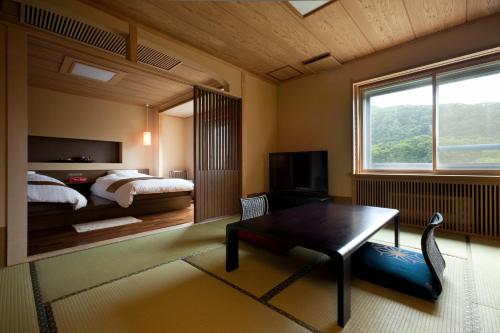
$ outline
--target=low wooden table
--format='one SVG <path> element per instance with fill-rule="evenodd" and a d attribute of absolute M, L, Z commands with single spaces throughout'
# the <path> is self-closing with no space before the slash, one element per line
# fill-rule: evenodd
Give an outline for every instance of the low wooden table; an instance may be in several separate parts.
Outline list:
<path fill-rule="evenodd" d="M 395 245 L 399 247 L 399 210 L 365 206 L 337 204 L 329 202 L 327 203 L 314 203 L 280 211 L 264 216 L 244 221 L 228 224 L 226 228 L 226 271 L 231 271 L 237 269 L 239 264 L 238 251 L 238 230 L 244 230 L 281 240 L 288 241 L 295 245 L 325 253 L 333 260 L 337 269 L 338 299 L 338 325 L 343 327 L 350 318 L 350 256 L 374 234 L 391 221 L 395 221 Z"/>

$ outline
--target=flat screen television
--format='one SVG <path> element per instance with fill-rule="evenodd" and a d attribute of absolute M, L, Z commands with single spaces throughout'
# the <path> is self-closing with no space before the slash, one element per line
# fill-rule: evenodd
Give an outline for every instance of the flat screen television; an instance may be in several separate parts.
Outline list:
<path fill-rule="evenodd" d="M 270 188 L 272 192 L 288 191 L 303 192 L 328 193 L 328 156 L 327 151 L 312 151 L 308 152 L 271 153 L 269 156 L 270 178 Z"/>

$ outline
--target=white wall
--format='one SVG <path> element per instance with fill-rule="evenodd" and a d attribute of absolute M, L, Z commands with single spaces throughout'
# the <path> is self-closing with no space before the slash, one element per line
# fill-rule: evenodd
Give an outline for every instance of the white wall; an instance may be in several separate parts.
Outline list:
<path fill-rule="evenodd" d="M 194 129 L 193 116 L 184 119 L 184 134 L 185 152 L 184 161 L 186 169 L 188 172 L 188 178 L 193 180 L 194 176 Z"/>
<path fill-rule="evenodd" d="M 174 170 L 187 170 L 189 179 L 193 177 L 193 123 L 193 117 L 183 118 L 164 115 L 160 115 L 160 158 L 161 168 L 163 176 L 168 176 L 168 172 Z"/>
<path fill-rule="evenodd" d="M 245 75 L 244 96 L 244 117 L 243 121 L 246 122 L 246 130 L 243 135 L 246 140 L 244 140 L 246 155 L 246 175 L 244 178 L 246 182 L 246 193 L 251 194 L 264 192 L 269 190 L 269 172 L 268 161 L 269 153 L 277 150 L 277 141 L 278 135 L 277 131 L 278 121 L 277 107 L 278 109 L 277 87 L 260 79 L 253 75 Z"/>
<path fill-rule="evenodd" d="M 29 163 L 29 169 L 79 169 L 148 168 L 152 171 L 154 167 L 153 154 L 154 146 L 143 146 L 142 134 L 146 127 L 146 111 L 143 107 L 93 98 L 74 95 L 29 86 L 28 95 L 28 122 L 30 135 L 111 141 L 122 142 L 122 163 L 63 164 L 59 163 Z"/>
<path fill-rule="evenodd" d="M 278 87 L 278 146 L 281 151 L 318 150 L 324 149 L 329 151 L 329 194 L 336 196 L 351 196 L 352 149 L 352 83 L 439 61 L 444 60 L 500 45 L 500 34 L 492 32 L 500 31 L 500 15 L 495 15 L 406 43 L 345 64 L 339 69 L 285 83 Z"/>

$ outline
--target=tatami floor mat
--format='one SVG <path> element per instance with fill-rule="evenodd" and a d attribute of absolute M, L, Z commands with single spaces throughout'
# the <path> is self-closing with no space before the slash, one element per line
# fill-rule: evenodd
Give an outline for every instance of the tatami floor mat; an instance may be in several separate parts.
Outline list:
<path fill-rule="evenodd" d="M 52 308 L 59 333 L 105 332 L 109 333 L 116 332 L 124 333 L 131 332 L 258 332 L 304 332 L 308 330 L 266 306 L 182 261 L 176 261 L 87 291 L 53 303 Z"/>
<path fill-rule="evenodd" d="M 472 237 L 470 242 L 474 276 L 478 297 L 479 304 L 495 308 L 500 310 L 500 289 L 499 285 L 500 277 L 500 265 L 499 261 L 500 257 L 500 241 L 495 241 L 487 240 L 475 237 Z"/>
<path fill-rule="evenodd" d="M 7 268 L 0 269 L 0 332 L 39 332 L 38 325 L 38 320 L 30 275 L 29 264 L 23 264 Z"/>
<path fill-rule="evenodd" d="M 49 301 L 144 269 L 179 258 L 189 255 L 194 252 L 207 250 L 222 246 L 225 238 L 225 224 L 236 220 L 234 218 L 223 220 L 160 233 L 131 240 L 103 246 L 37 261 L 36 264 L 43 301 Z"/>
<path fill-rule="evenodd" d="M 495 333 L 499 332 L 500 328 L 500 310 L 482 305 L 478 305 L 479 316 L 480 322 L 480 328 L 481 332 L 486 333 Z"/>
<path fill-rule="evenodd" d="M 442 253 L 445 254 L 462 258 L 467 258 L 467 248 L 465 238 L 465 236 L 443 232 L 438 230 L 436 233 L 436 241 Z M 400 245 L 420 250 L 421 248 L 421 240 L 423 229 L 414 227 L 402 226 L 400 229 Z M 381 230 L 373 236 L 372 235 L 371 241 L 381 241 L 389 244 L 394 245 L 394 230 L 392 227 L 388 227 Z"/>
<path fill-rule="evenodd" d="M 292 275 L 296 273 L 306 266 L 320 262 L 328 259 L 328 257 L 320 253 L 298 247 L 294 248 L 285 255 L 272 253 L 268 251 L 240 242 L 239 257 L 239 268 L 231 272 L 225 272 L 225 259 L 226 251 L 225 247 L 221 248 L 189 258 L 188 261 L 217 276 L 249 292 L 258 297 L 262 296 L 276 286 Z"/>
<path fill-rule="evenodd" d="M 358 279 L 353 279 L 351 293 L 352 317 L 342 332 L 393 332 L 397 333 L 410 332 L 462 332 L 464 327 L 464 303 L 465 299 L 464 278 L 465 260 L 446 256 L 447 266 L 445 273 L 445 285 L 444 290 L 438 302 L 434 303 L 387 289 Z M 298 318 L 323 332 L 337 332 L 341 329 L 337 325 L 337 293 L 334 270 L 327 265 L 322 265 L 310 274 L 296 282 L 272 299 L 270 303 Z"/>

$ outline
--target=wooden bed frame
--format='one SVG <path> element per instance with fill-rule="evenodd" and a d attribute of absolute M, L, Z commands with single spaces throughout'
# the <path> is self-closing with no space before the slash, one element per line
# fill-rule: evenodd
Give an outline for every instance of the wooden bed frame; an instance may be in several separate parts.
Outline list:
<path fill-rule="evenodd" d="M 126 208 L 121 207 L 114 201 L 110 200 L 91 194 L 86 195 L 88 202 L 87 206 L 78 210 L 74 210 L 70 204 L 56 203 L 28 203 L 28 231 L 32 231 L 48 229 L 69 225 L 93 221 L 126 216 L 138 216 L 158 213 L 182 209 L 188 207 L 192 203 L 191 191 L 184 191 L 182 192 L 176 192 L 152 194 L 136 195 L 132 204 Z M 106 175 L 106 170 L 92 170 L 76 171 L 70 170 L 42 171 L 35 172 L 45 175 L 64 181 L 68 178 L 68 174 L 81 173 L 88 178 L 90 182 L 94 182 L 99 177 Z M 149 175 L 149 170 L 143 169 L 138 171 Z"/>

